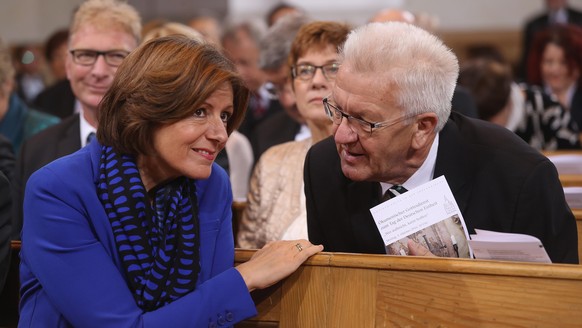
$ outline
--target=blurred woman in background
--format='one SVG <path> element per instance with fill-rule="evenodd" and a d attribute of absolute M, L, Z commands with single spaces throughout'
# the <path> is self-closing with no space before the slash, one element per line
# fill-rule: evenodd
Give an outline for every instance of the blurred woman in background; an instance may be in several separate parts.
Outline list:
<path fill-rule="evenodd" d="M 562 105 L 570 114 L 578 129 L 582 128 L 582 74 L 582 28 L 574 25 L 555 25 L 539 32 L 535 36 L 527 58 L 527 83 L 542 87 L 544 91 Z"/>
<path fill-rule="evenodd" d="M 307 238 L 306 210 L 303 180 L 303 165 L 306 154 L 311 145 L 331 135 L 333 124 L 325 114 L 323 99 L 329 95 L 334 84 L 338 66 L 338 48 L 342 46 L 350 30 L 349 26 L 335 22 L 320 22 L 304 24 L 297 34 L 291 46 L 289 61 L 293 89 L 298 111 L 304 119 L 311 133 L 311 138 L 279 144 L 270 148 L 262 154 L 253 172 L 248 198 L 248 204 L 243 213 L 238 235 L 238 246 L 245 248 L 259 248 L 271 241 L 301 238 Z"/>

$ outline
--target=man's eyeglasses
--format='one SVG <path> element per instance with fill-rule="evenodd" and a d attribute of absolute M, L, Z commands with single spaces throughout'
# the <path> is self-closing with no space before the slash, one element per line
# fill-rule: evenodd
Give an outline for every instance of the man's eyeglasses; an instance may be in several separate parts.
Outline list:
<path fill-rule="evenodd" d="M 121 50 L 101 51 L 92 50 L 86 49 L 74 49 L 69 51 L 72 54 L 73 62 L 79 65 L 86 66 L 90 66 L 94 64 L 99 56 L 103 55 L 105 62 L 109 65 L 113 67 L 118 67 L 129 53 L 129 52 Z"/>
<path fill-rule="evenodd" d="M 307 81 L 311 80 L 314 76 L 317 69 L 321 69 L 326 80 L 330 81 L 335 80 L 339 68 L 339 64 L 335 63 L 332 63 L 321 66 L 317 66 L 309 64 L 305 64 L 295 65 L 292 68 L 292 77 L 301 79 L 299 80 Z"/>
<path fill-rule="evenodd" d="M 337 107 L 329 103 L 328 98 L 324 98 L 323 102 L 326 114 L 331 120 L 334 124 L 339 125 L 344 117 L 348 120 L 348 123 L 354 132 L 359 136 L 370 135 L 374 129 L 391 126 L 403 121 L 415 115 L 406 115 L 393 120 L 390 120 L 382 122 L 372 123 L 362 119 L 356 118 L 343 112 Z"/>

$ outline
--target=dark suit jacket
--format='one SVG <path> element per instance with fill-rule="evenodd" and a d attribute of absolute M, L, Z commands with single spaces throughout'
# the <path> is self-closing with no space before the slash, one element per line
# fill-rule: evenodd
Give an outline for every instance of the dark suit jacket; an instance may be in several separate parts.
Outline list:
<path fill-rule="evenodd" d="M 553 262 L 578 263 L 576 222 L 565 200 L 556 169 L 551 162 L 508 130 L 486 122 L 469 118 L 453 112 L 445 127 L 441 130 L 434 177 L 445 176 L 463 215 L 470 233 L 476 228 L 504 232 L 524 233 L 538 237 L 544 244 Z M 369 210 L 379 203 L 379 182 L 353 182 L 343 175 L 333 138 L 328 138 L 313 146 L 307 154 L 304 173 L 309 239 L 313 244 L 323 244 L 326 252 L 385 253 L 385 246 Z"/>
<path fill-rule="evenodd" d="M 452 105 L 452 110 L 462 114 L 466 116 L 474 118 L 478 118 L 478 111 L 476 103 L 470 91 L 466 88 L 460 85 L 457 85 L 454 91 L 453 96 L 451 101 Z"/>
<path fill-rule="evenodd" d="M 12 181 L 14 177 L 15 163 L 15 157 L 13 148 L 11 143 L 9 139 L 4 136 L 5 135 L 0 134 L 0 171 L 7 177 L 9 181 Z"/>
<path fill-rule="evenodd" d="M 275 145 L 294 140 L 296 135 L 299 131 L 301 125 L 293 119 L 283 110 L 281 110 L 270 116 L 257 125 L 252 134 L 250 141 L 252 146 L 256 164 L 261 154 L 269 148 Z"/>
<path fill-rule="evenodd" d="M 255 118 L 252 113 L 252 109 L 249 107 L 246 112 L 245 117 L 241 125 L 237 130 L 244 135 L 250 140 L 252 136 L 254 129 L 262 122 L 266 119 L 279 112 L 284 110 L 278 100 L 270 100 L 267 109 L 264 113 L 260 118 Z"/>
<path fill-rule="evenodd" d="M 11 224 L 10 220 L 11 210 L 10 184 L 7 177 L 0 171 L 0 294 L 3 288 L 6 277 L 9 270 L 10 262 L 10 244 Z"/>
<path fill-rule="evenodd" d="M 76 97 L 74 95 L 71 88 L 69 80 L 64 79 L 45 89 L 34 99 L 33 106 L 37 109 L 42 111 L 59 117 L 63 119 L 70 116 L 74 113 Z"/>
<path fill-rule="evenodd" d="M 582 86 L 578 84 L 578 87 L 575 92 L 572 98 L 570 105 L 570 111 L 571 117 L 574 122 L 576 122 L 578 128 L 581 133 L 582 131 Z"/>
<path fill-rule="evenodd" d="M 54 160 L 77 151 L 81 148 L 80 131 L 80 119 L 79 114 L 74 114 L 61 122 L 44 130 L 31 138 L 24 143 L 16 163 L 16 168 L 13 191 L 14 208 L 13 213 L 13 231 L 12 238 L 17 240 L 20 239 L 20 233 L 22 226 L 22 207 L 24 195 L 24 190 L 29 177 L 37 170 Z"/>

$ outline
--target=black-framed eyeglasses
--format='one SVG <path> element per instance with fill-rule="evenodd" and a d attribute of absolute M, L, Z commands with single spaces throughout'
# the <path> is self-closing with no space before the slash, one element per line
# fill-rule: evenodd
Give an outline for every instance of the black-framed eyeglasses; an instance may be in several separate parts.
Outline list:
<path fill-rule="evenodd" d="M 339 68 L 339 64 L 335 63 L 331 63 L 325 65 L 319 66 L 308 64 L 304 64 L 294 65 L 292 68 L 292 77 L 297 78 L 304 81 L 308 81 L 313 78 L 317 69 L 321 69 L 326 80 L 330 81 L 335 80 Z"/>
<path fill-rule="evenodd" d="M 395 119 L 382 122 L 372 123 L 362 119 L 356 118 L 350 115 L 345 113 L 335 106 L 329 103 L 328 97 L 323 99 L 323 102 L 326 114 L 335 125 L 340 125 L 343 118 L 347 118 L 348 123 L 354 132 L 359 136 L 365 135 L 369 135 L 376 129 L 383 127 L 388 127 L 396 124 L 416 115 L 406 115 Z"/>
<path fill-rule="evenodd" d="M 113 67 L 118 67 L 129 53 L 129 52 L 121 50 L 101 51 L 94 50 L 88 49 L 74 49 L 70 51 L 74 63 L 84 66 L 89 66 L 94 65 L 100 55 L 104 57 L 106 63 Z"/>

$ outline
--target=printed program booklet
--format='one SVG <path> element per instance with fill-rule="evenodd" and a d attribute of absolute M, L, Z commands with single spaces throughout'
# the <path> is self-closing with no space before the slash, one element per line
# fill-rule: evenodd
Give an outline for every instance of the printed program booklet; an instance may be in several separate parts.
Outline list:
<path fill-rule="evenodd" d="M 410 255 L 410 247 L 422 246 L 433 254 L 440 257 L 451 257 L 517 261 L 551 263 L 548 255 L 539 239 L 528 235 L 512 233 L 501 233 L 479 229 L 475 229 L 477 234 L 469 236 L 463 217 L 445 177 L 441 176 L 420 186 L 371 208 L 370 210 L 386 246 L 387 255 Z"/>
<path fill-rule="evenodd" d="M 386 246 L 387 254 L 394 255 L 409 255 L 411 244 L 415 243 L 427 249 L 433 254 L 440 257 L 452 257 L 471 258 L 472 254 L 468 242 L 468 233 L 461 213 L 445 178 L 441 176 L 409 191 L 380 204 L 370 210 Z"/>

